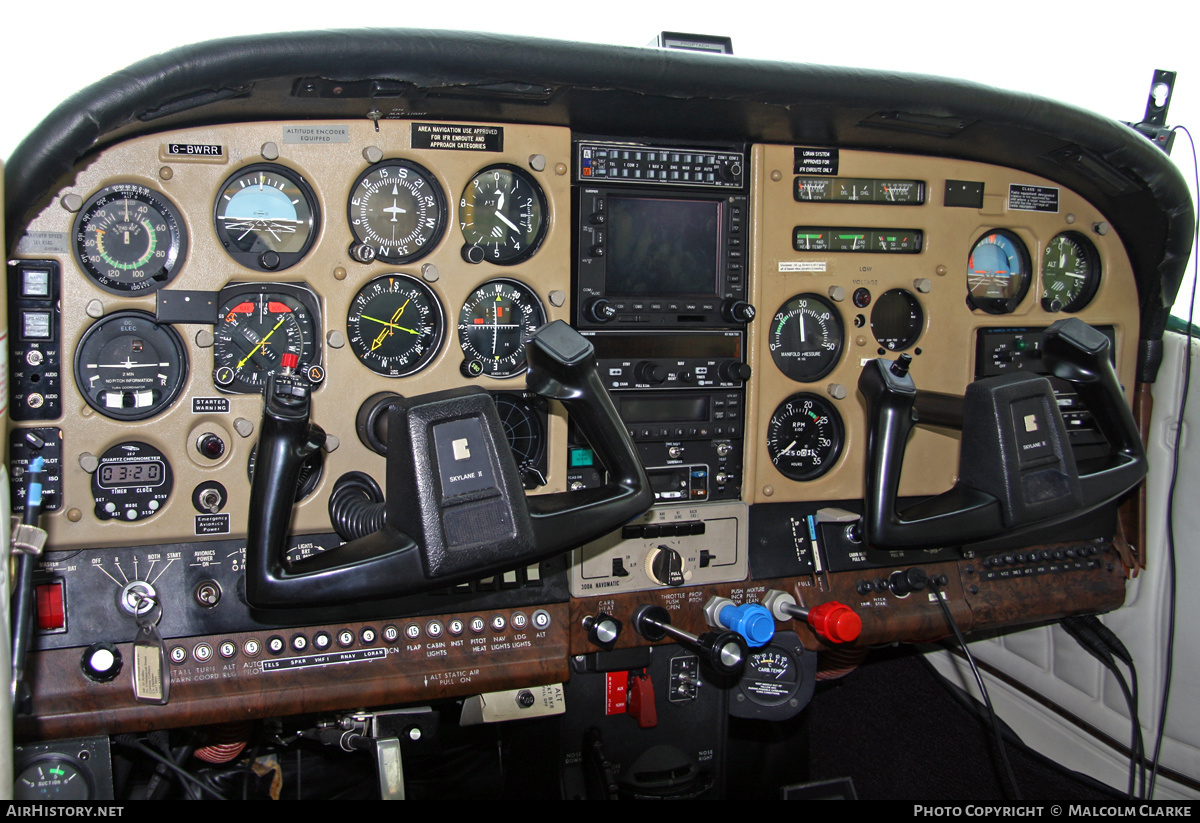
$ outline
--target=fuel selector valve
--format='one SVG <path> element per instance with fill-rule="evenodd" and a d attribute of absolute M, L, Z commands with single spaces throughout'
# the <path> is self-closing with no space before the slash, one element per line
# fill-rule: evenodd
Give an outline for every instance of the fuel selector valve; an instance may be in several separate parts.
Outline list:
<path fill-rule="evenodd" d="M 859 637 L 862 627 L 861 618 L 849 607 L 837 601 L 829 601 L 811 609 L 800 607 L 792 595 L 778 590 L 770 590 L 763 599 L 762 605 L 776 619 L 782 621 L 794 618 L 804 620 L 811 629 L 821 638 L 832 643 L 846 643 L 854 641 Z"/>
<path fill-rule="evenodd" d="M 664 607 L 644 603 L 635 610 L 632 621 L 633 629 L 645 639 L 654 642 L 670 637 L 674 641 L 709 663 L 716 672 L 725 675 L 740 675 L 749 655 L 748 647 L 740 635 L 732 631 L 708 632 L 697 636 L 671 625 L 670 615 Z"/>
<path fill-rule="evenodd" d="M 750 648 L 760 648 L 766 645 L 773 639 L 775 631 L 775 619 L 767 608 L 756 603 L 747 603 L 740 606 L 734 604 L 731 599 L 714 596 L 706 603 L 704 610 L 707 624 L 714 628 L 731 630 L 742 636 Z"/>

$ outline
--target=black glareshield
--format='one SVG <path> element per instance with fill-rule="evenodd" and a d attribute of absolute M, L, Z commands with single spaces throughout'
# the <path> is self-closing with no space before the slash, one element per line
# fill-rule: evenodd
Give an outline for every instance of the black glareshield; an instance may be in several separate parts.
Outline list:
<path fill-rule="evenodd" d="M 309 422 L 309 388 L 300 380 L 273 374 L 268 379 L 252 494 L 247 546 L 247 600 L 258 609 L 321 606 L 390 598 L 438 588 L 536 561 L 569 550 L 614 528 L 647 510 L 654 501 L 649 484 L 625 429 L 597 375 L 592 346 L 567 324 L 559 320 L 538 330 L 527 344 L 528 388 L 563 404 L 609 471 L 610 481 L 601 489 L 525 497 L 516 464 L 509 449 L 493 402 L 487 393 L 473 386 L 395 401 L 388 410 L 387 503 L 385 527 L 336 549 L 290 564 L 283 557 L 299 465 L 324 439 L 323 431 Z"/>
<path fill-rule="evenodd" d="M 919 391 L 900 361 L 874 360 L 863 369 L 858 385 L 867 402 L 868 426 L 864 528 L 867 544 L 879 549 L 928 549 L 977 543 L 1006 534 L 1030 531 L 1059 523 L 1110 502 L 1136 486 L 1146 475 L 1146 461 L 1139 434 L 1112 367 L 1109 339 L 1075 317 L 1052 324 L 1044 336 L 1044 360 L 1052 374 L 1073 384 L 1112 449 L 1106 459 L 1077 467 L 1052 390 L 1044 377 L 1022 374 L 982 379 L 970 385 L 963 403 L 963 442 L 958 481 L 951 490 L 898 511 L 897 498 L 904 453 L 911 428 L 918 423 Z"/>

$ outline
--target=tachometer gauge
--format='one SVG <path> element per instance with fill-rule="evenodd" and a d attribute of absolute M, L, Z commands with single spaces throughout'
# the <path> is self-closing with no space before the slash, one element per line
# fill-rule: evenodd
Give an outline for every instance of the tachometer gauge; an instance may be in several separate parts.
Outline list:
<path fill-rule="evenodd" d="M 153 292 L 169 283 L 178 273 L 186 257 L 187 237 L 183 222 L 175 208 L 164 196 L 146 187 L 133 184 L 114 184 L 101 189 L 88 199 L 76 218 L 72 235 L 75 254 L 86 275 L 101 288 L 114 294 L 133 295 Z"/>
<path fill-rule="evenodd" d="M 224 182 L 214 204 L 214 225 L 219 240 L 232 257 L 244 266 L 261 271 L 283 270 L 297 263 L 311 248 L 319 229 L 319 209 L 314 191 L 297 172 L 277 164 L 255 164 L 242 169 Z"/>
<path fill-rule="evenodd" d="M 134 421 L 153 417 L 170 406 L 178 396 L 189 372 L 185 347 L 179 334 L 169 326 L 157 324 L 153 316 L 142 311 L 122 311 L 104 317 L 87 330 L 77 347 L 74 368 L 76 383 L 85 401 L 100 414 L 115 420 Z"/>
<path fill-rule="evenodd" d="M 910 347 L 918 340 L 923 329 L 924 319 L 923 309 L 915 296 L 905 289 L 891 289 L 880 295 L 871 313 L 870 326 L 875 337 L 881 346 L 894 351 L 901 351 Z"/>
<path fill-rule="evenodd" d="M 459 341 L 464 354 L 463 374 L 473 377 L 486 374 L 495 377 L 511 377 L 521 373 L 525 364 L 524 340 L 535 330 L 545 323 L 545 311 L 539 299 L 532 289 L 517 281 L 508 279 L 496 279 L 483 284 L 471 293 L 460 310 L 458 329 Z"/>
<path fill-rule="evenodd" d="M 822 476 L 832 468 L 839 457 L 844 439 L 844 425 L 834 406 L 818 394 L 800 393 L 791 396 L 777 407 L 769 422 L 767 436 L 767 446 L 771 461 L 783 475 L 793 480 L 808 481 Z"/>
<path fill-rule="evenodd" d="M 1025 245 L 1017 235 L 1007 230 L 997 229 L 989 232 L 976 241 L 969 256 L 967 273 L 968 291 L 968 305 L 991 314 L 1004 314 L 1013 312 L 1027 294 L 1031 280 L 1031 268 L 1030 257 Z"/>
<path fill-rule="evenodd" d="M 828 374 L 839 362 L 843 345 L 844 331 L 840 314 L 830 301 L 818 294 L 801 294 L 791 298 L 777 310 L 771 322 L 768 341 L 773 360 L 780 370 L 791 379 L 801 382 L 812 382 Z"/>
<path fill-rule="evenodd" d="M 1096 294 L 1100 280 L 1100 262 L 1096 247 L 1083 235 L 1076 232 L 1064 232 L 1054 237 L 1047 245 L 1043 255 L 1042 274 L 1043 291 L 1041 299 L 1042 307 L 1049 312 L 1077 312 L 1086 306 Z"/>
<path fill-rule="evenodd" d="M 348 219 L 356 241 L 373 249 L 375 260 L 394 265 L 412 262 L 431 252 L 443 235 L 447 220 L 447 205 L 441 187 L 432 173 L 418 164 L 407 160 L 387 160 L 366 170 L 353 185 L 348 205 Z"/>
<path fill-rule="evenodd" d="M 465 241 L 462 257 L 470 263 L 489 262 L 500 265 L 512 265 L 527 259 L 537 251 L 545 236 L 549 209 L 543 191 L 530 175 L 515 166 L 500 164 L 485 168 L 474 176 L 462 193 L 459 205 L 460 227 Z"/>
<path fill-rule="evenodd" d="M 412 374 L 425 367 L 441 349 L 445 331 L 444 313 L 438 298 L 425 284 L 415 278 L 397 273 L 379 277 L 366 284 L 352 300 L 347 319 L 347 335 L 352 349 L 361 362 L 373 371 L 389 377 L 400 377 Z"/>
<path fill-rule="evenodd" d="M 223 289 L 214 336 L 214 381 L 219 389 L 232 393 L 261 393 L 267 374 L 280 369 L 285 354 L 294 355 L 297 362 L 295 368 L 317 384 L 323 376 L 318 339 L 319 313 L 312 295 L 301 287 L 284 284 L 243 284 Z"/>

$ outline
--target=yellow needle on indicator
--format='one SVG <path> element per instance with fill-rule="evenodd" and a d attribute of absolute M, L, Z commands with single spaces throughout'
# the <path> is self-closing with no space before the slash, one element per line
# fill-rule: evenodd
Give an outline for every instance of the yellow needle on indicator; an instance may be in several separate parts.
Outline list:
<path fill-rule="evenodd" d="M 240 370 L 245 363 L 267 342 L 274 333 L 286 320 L 286 316 L 281 318 L 268 334 L 254 347 L 249 354 L 238 363 L 237 370 Z"/>
<path fill-rule="evenodd" d="M 420 335 L 419 331 L 413 329 L 400 326 L 394 323 L 401 316 L 411 300 L 406 300 L 404 304 L 396 310 L 391 319 L 391 322 L 365 315 L 360 315 L 364 319 L 379 323 L 385 327 L 371 344 L 371 351 L 376 350 L 391 333 L 392 329 L 403 331 L 415 335 Z"/>

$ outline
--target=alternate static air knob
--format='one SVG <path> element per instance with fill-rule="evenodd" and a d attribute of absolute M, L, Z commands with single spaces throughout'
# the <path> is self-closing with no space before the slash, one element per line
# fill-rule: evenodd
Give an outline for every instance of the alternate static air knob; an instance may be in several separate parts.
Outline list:
<path fill-rule="evenodd" d="M 803 619 L 819 637 L 833 643 L 845 643 L 855 641 L 861 633 L 862 625 L 861 618 L 846 605 L 836 601 L 829 601 L 811 609 L 798 606 L 793 595 L 777 590 L 769 590 L 763 600 L 763 605 L 776 619 L 781 621 L 793 618 Z"/>
<path fill-rule="evenodd" d="M 711 597 L 704 608 L 707 624 L 715 628 L 726 628 L 740 634 L 751 648 L 759 648 L 766 645 L 773 639 L 775 631 L 775 621 L 769 609 L 756 603 L 748 603 L 737 606 L 729 599 L 721 597 Z"/>

